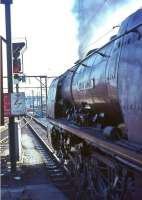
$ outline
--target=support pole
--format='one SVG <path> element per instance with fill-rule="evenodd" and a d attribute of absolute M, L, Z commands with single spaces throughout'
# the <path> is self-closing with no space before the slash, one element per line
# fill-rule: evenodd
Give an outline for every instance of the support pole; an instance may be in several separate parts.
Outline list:
<path fill-rule="evenodd" d="M 3 67 L 2 52 L 2 39 L 0 36 L 0 103 L 1 107 L 0 114 L 0 125 L 3 126 L 4 124 L 4 109 L 3 94 Z"/>
<path fill-rule="evenodd" d="M 37 93 L 37 101 L 36 105 L 37 109 L 38 109 L 38 91 Z M 38 111 L 38 110 L 37 110 L 37 111 Z"/>
<path fill-rule="evenodd" d="M 9 94 L 13 93 L 13 86 L 12 69 L 12 51 L 11 34 L 11 12 L 10 8 L 12 1 L 10 0 L 6 0 L 4 1 L 5 7 L 5 15 L 6 33 L 7 51 L 7 63 L 8 81 L 8 92 Z M 11 116 L 9 118 L 9 149 L 11 165 L 11 172 L 14 173 L 16 172 L 16 155 L 15 138 L 15 127 L 14 118 L 15 117 Z"/>
<path fill-rule="evenodd" d="M 19 84 L 16 84 L 16 93 L 19 93 Z M 18 118 L 17 116 L 18 120 L 20 119 L 19 115 Z"/>
<path fill-rule="evenodd" d="M 46 93 L 46 116 L 47 118 L 47 113 L 48 115 L 47 110 L 47 75 L 45 78 L 45 85 L 46 89 L 45 87 Z"/>
<path fill-rule="evenodd" d="M 16 84 L 16 93 L 19 93 L 19 84 Z"/>
<path fill-rule="evenodd" d="M 34 90 L 32 90 L 32 98 L 33 104 L 32 102 L 33 108 L 33 116 L 35 114 L 35 110 L 34 101 Z"/>
<path fill-rule="evenodd" d="M 40 91 L 41 99 L 40 103 L 41 105 L 41 117 L 43 117 L 43 105 L 42 92 L 42 78 L 40 76 L 40 85 L 41 93 Z"/>

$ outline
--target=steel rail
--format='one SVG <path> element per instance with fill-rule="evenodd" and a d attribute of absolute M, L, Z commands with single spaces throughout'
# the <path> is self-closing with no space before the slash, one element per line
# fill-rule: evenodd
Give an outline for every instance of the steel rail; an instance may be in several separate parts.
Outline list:
<path fill-rule="evenodd" d="M 8 139 L 8 136 L 4 137 L 4 138 L 0 140 L 0 144 L 1 144 L 6 140 Z"/>
<path fill-rule="evenodd" d="M 58 163 L 63 164 L 62 162 L 57 156 L 54 151 L 54 149 L 53 151 L 43 138 L 39 135 L 35 129 L 30 123 L 32 120 L 36 122 L 38 124 L 44 129 L 47 130 L 47 127 L 41 122 L 35 118 L 29 115 L 27 116 L 31 118 L 28 122 L 25 117 L 24 119 L 26 122 L 26 124 L 36 136 L 42 144 L 50 153 L 51 155 L 52 153 L 52 156 L 56 159 Z M 65 167 L 67 166 L 61 165 L 63 166 L 65 170 L 68 174 L 69 176 L 69 170 Z"/>
<path fill-rule="evenodd" d="M 34 118 L 28 120 L 25 118 L 23 118 L 29 128 L 33 134 L 38 140 L 43 150 L 42 151 L 40 147 L 41 154 L 43 154 L 44 157 L 45 155 L 45 159 L 43 159 L 47 168 L 49 175 L 56 186 L 72 200 L 76 194 L 76 188 L 71 186 L 74 186 L 72 177 L 70 175 L 69 171 L 65 166 L 63 162 L 56 156 L 54 152 L 49 146 L 44 139 L 43 137 L 38 134 L 39 130 L 39 128 L 38 127 L 36 131 L 36 125 L 34 129 L 34 123 L 33 125 L 29 124 L 33 122 L 41 126 L 41 128 L 45 128 L 46 126 L 39 121 Z M 44 152 L 46 152 L 46 154 L 42 153 Z M 51 163 L 52 161 L 52 165 Z M 55 172 L 54 170 L 55 168 Z M 59 175 L 60 173 L 60 177 Z M 46 151 L 43 151 L 44 150 Z"/>

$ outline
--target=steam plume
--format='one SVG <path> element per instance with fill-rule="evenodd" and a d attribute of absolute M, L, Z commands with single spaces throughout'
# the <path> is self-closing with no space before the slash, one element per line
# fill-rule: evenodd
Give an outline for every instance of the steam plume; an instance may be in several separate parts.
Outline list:
<path fill-rule="evenodd" d="M 80 58 L 84 56 L 84 52 L 85 54 L 88 50 L 87 46 L 88 47 L 93 37 L 94 38 L 98 38 L 105 33 L 102 32 L 101 35 L 97 35 L 99 29 L 104 26 L 109 21 L 111 21 L 112 27 L 117 24 L 115 23 L 116 19 L 113 18 L 114 13 L 124 10 L 125 13 L 125 6 L 129 6 L 137 2 L 134 0 L 75 0 L 74 9 L 73 7 L 73 12 L 75 15 L 78 22 L 78 29 L 79 49 L 79 56 Z M 141 2 L 138 0 L 137 3 Z M 94 37 L 95 35 L 96 33 L 96 37 Z"/>

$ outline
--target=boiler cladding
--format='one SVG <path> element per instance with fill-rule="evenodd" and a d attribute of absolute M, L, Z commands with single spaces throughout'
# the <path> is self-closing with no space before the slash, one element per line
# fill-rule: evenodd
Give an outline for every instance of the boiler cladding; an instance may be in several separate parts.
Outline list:
<path fill-rule="evenodd" d="M 139 9 L 123 21 L 120 27 L 118 34 L 114 37 L 106 44 L 101 48 L 90 51 L 83 60 L 79 60 L 74 66 L 53 81 L 49 89 L 48 104 L 48 116 L 55 119 L 56 118 L 65 117 L 69 120 L 79 122 L 79 124 L 92 126 L 100 124 L 102 129 L 109 127 L 120 127 L 123 123 L 129 141 L 130 141 L 142 144 L 142 77 L 142 61 L 141 57 L 142 53 L 142 9 Z"/>

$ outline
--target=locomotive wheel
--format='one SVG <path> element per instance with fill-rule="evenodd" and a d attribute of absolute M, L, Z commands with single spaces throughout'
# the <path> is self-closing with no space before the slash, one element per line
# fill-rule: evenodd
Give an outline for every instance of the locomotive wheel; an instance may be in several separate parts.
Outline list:
<path fill-rule="evenodd" d="M 119 171 L 117 167 L 116 168 L 112 168 L 109 166 L 105 165 L 102 163 L 96 160 L 92 159 L 86 166 L 87 172 L 88 188 L 91 199 L 104 200 L 124 200 L 125 193 L 127 192 L 127 170 Z"/>
<path fill-rule="evenodd" d="M 74 172 L 75 176 L 74 176 L 77 187 L 77 193 L 78 191 L 77 199 L 88 200 L 126 200 L 127 184 L 127 170 L 124 170 L 118 171 L 117 166 L 116 168 L 112 168 L 109 166 L 104 164 L 97 160 L 88 157 L 83 159 L 82 163 L 78 161 L 78 166 L 81 166 L 79 167 L 74 167 Z"/>

